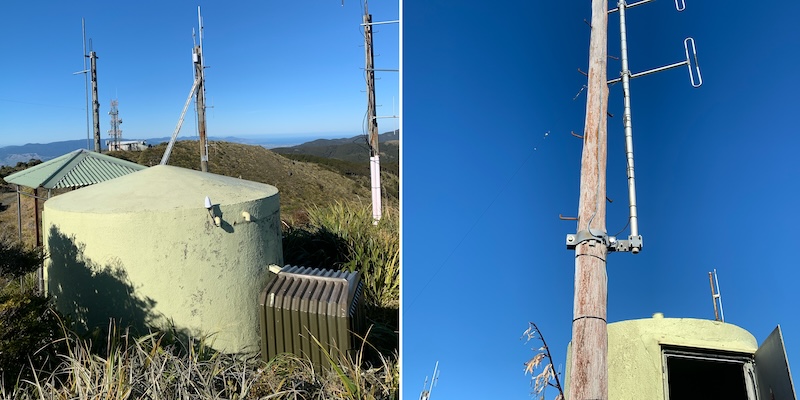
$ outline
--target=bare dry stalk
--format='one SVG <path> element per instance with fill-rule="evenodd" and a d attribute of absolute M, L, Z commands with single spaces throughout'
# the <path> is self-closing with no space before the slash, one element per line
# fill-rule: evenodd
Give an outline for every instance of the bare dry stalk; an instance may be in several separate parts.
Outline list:
<path fill-rule="evenodd" d="M 529 321 L 529 326 L 521 336 L 526 339 L 526 344 L 532 340 L 539 340 L 543 345 L 537 349 L 534 349 L 535 353 L 531 359 L 524 363 L 525 369 L 525 374 L 531 373 L 531 379 L 532 395 L 543 400 L 545 397 L 547 387 L 554 387 L 558 392 L 554 400 L 564 400 L 564 393 L 559 378 L 559 374 L 555 371 L 551 354 L 543 336 L 535 323 Z M 537 375 L 536 370 L 541 367 L 541 371 Z M 545 364 L 541 363 L 546 360 Z"/>

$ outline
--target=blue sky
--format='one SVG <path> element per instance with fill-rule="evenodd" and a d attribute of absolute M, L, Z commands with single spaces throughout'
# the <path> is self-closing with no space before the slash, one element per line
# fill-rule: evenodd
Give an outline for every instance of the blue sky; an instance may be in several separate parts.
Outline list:
<path fill-rule="evenodd" d="M 558 364 L 563 367 L 572 321 L 574 253 L 565 249 L 565 236 L 576 231 L 575 221 L 559 221 L 558 214 L 577 215 L 581 142 L 569 132 L 582 133 L 586 95 L 573 99 L 587 79 L 576 70 L 587 71 L 590 2 L 550 2 L 506 1 L 487 3 L 405 1 L 403 8 L 403 398 L 416 400 L 437 359 L 442 373 L 431 397 L 436 400 L 474 398 L 529 399 L 529 378 L 523 375 L 523 364 L 533 353 L 519 338 L 530 320 L 539 324 Z M 789 238 L 800 220 L 795 209 L 800 195 L 800 168 L 796 163 L 800 139 L 797 121 L 800 54 L 800 32 L 795 25 L 800 3 L 782 0 L 765 6 L 687 0 L 686 10 L 678 14 L 672 1 L 662 0 L 628 11 L 629 67 L 636 72 L 684 60 L 683 38 L 691 35 L 696 41 L 704 85 L 692 89 L 685 67 L 631 81 L 633 131 L 640 226 L 645 248 L 640 254 L 611 254 L 608 263 L 608 321 L 646 318 L 659 311 L 667 317 L 713 318 L 707 272 L 718 269 L 726 320 L 750 331 L 760 343 L 780 323 L 796 385 L 800 376 L 800 332 L 797 247 Z M 610 89 L 608 185 L 608 232 L 614 234 L 626 225 L 627 203 L 621 85 Z M 609 55 L 619 56 L 619 21 L 616 13 L 609 18 Z M 609 60 L 609 77 L 618 77 L 619 61 Z"/>
<path fill-rule="evenodd" d="M 206 66 L 206 87 L 208 132 L 210 136 L 289 135 L 348 137 L 361 133 L 366 104 L 361 1 L 331 0 L 213 2 L 209 1 L 146 1 L 129 2 L 48 0 L 36 2 L 10 1 L 0 4 L 0 50 L 5 55 L 0 74 L 0 146 L 86 138 L 84 76 L 72 74 L 83 69 L 81 19 L 86 19 L 86 32 L 97 55 L 101 137 L 107 138 L 109 102 L 118 97 L 125 138 L 171 136 L 193 81 L 192 50 L 192 29 L 197 27 L 197 6 L 201 5 L 204 22 L 204 51 Z M 375 26 L 375 68 L 397 69 L 399 65 L 399 24 Z M 376 84 L 378 115 L 396 115 L 399 107 L 399 72 L 378 72 Z M 374 0 L 368 5 L 374 21 L 398 20 L 398 1 Z M 181 135 L 195 135 L 194 113 L 188 115 Z M 380 119 L 381 132 L 397 128 L 397 119 Z"/>

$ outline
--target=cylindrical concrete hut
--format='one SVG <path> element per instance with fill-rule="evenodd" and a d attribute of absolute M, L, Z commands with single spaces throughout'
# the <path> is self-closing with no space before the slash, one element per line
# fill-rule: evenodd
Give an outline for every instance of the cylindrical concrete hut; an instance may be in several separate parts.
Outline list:
<path fill-rule="evenodd" d="M 266 282 L 269 264 L 283 265 L 278 190 L 270 185 L 170 166 L 155 166 L 144 170 L 52 198 L 45 203 L 43 221 L 46 251 L 49 257 L 46 264 L 46 288 L 60 311 L 71 315 L 82 328 L 90 330 L 108 327 L 110 317 L 120 326 L 131 326 L 144 332 L 148 328 L 172 328 L 180 334 L 188 336 L 210 336 L 208 343 L 216 350 L 234 353 L 257 351 L 259 346 L 258 297 Z M 206 196 L 210 199 L 211 207 L 206 209 Z"/>
<path fill-rule="evenodd" d="M 687 318 L 664 318 L 663 314 L 657 313 L 651 318 L 614 322 L 607 325 L 608 339 L 607 367 L 608 387 L 607 398 L 611 400 L 668 399 L 796 399 L 780 326 L 776 328 L 759 346 L 754 336 L 743 328 L 725 322 Z M 569 398 L 571 358 L 571 348 L 568 346 L 565 379 L 566 398 Z"/>

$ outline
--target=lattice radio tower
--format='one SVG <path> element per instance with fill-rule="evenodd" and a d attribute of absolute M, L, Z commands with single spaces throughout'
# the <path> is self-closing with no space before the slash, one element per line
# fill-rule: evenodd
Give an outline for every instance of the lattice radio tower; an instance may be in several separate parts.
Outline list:
<path fill-rule="evenodd" d="M 123 121 L 119 117 L 118 104 L 118 100 L 114 99 L 115 100 L 111 100 L 110 110 L 108 113 L 111 118 L 110 120 L 111 128 L 108 132 L 110 140 L 108 147 L 109 147 L 109 151 L 113 150 L 117 151 L 120 150 L 120 143 L 122 136 L 122 130 L 120 127 Z"/>

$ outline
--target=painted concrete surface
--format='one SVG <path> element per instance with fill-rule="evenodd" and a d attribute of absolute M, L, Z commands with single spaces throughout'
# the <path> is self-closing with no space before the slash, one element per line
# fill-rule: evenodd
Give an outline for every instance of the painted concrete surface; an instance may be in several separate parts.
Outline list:
<path fill-rule="evenodd" d="M 745 330 L 732 324 L 708 320 L 684 318 L 665 318 L 659 313 L 652 318 L 624 321 L 608 324 L 608 400 L 664 399 L 662 346 L 691 348 L 753 354 L 758 347 L 755 337 Z M 566 394 L 568 398 L 571 349 L 568 347 L 566 379 Z"/>
<path fill-rule="evenodd" d="M 169 166 L 155 166 L 136 173 L 55 197 L 46 202 L 43 221 L 46 250 L 50 256 L 47 262 L 46 279 L 47 290 L 55 298 L 57 309 L 73 315 L 86 330 L 107 326 L 109 317 L 138 329 L 173 325 L 179 334 L 196 336 L 211 335 L 210 344 L 217 350 L 235 353 L 257 351 L 259 346 L 258 295 L 265 285 L 269 264 L 283 265 L 278 190 L 269 185 Z M 206 196 L 211 199 L 213 216 L 219 217 L 219 227 L 203 204 Z"/>

